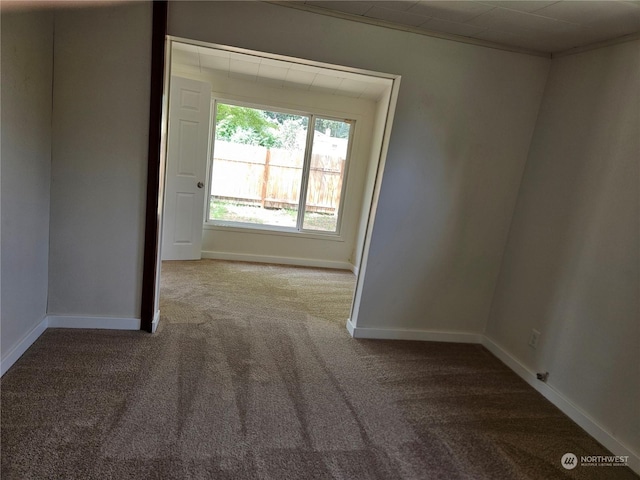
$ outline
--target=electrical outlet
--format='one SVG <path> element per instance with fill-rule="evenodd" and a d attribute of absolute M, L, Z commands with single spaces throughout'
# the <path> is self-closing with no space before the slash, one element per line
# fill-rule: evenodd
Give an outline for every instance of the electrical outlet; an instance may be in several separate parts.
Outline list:
<path fill-rule="evenodd" d="M 531 348 L 536 349 L 538 345 L 539 339 L 541 334 L 538 330 L 532 329 L 530 337 L 528 344 Z"/>

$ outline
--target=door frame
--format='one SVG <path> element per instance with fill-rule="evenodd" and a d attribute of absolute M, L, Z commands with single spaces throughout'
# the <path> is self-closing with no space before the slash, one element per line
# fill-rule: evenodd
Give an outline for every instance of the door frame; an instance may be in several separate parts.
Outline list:
<path fill-rule="evenodd" d="M 161 259 L 162 213 L 164 192 L 166 157 L 166 141 L 168 125 L 168 98 L 171 64 L 171 41 L 185 41 L 195 44 L 200 44 L 242 53 L 250 52 L 242 48 L 228 47 L 174 37 L 167 34 L 167 1 L 163 0 L 153 3 L 153 21 L 151 91 L 149 146 L 147 189 L 147 201 L 142 288 L 141 330 L 153 333 L 157 327 L 159 319 L 159 288 Z M 353 335 L 357 321 L 368 260 L 371 238 L 380 192 L 401 79 L 400 75 L 386 74 L 354 68 L 341 67 L 344 71 L 387 78 L 391 81 L 382 136 L 371 196 L 362 208 L 368 207 L 368 214 L 350 316 L 346 323 L 347 330 Z M 319 62 L 307 61 L 311 65 L 334 69 L 337 67 Z M 290 61 L 289 57 L 271 54 L 264 54 L 270 57 Z"/>
<path fill-rule="evenodd" d="M 144 247 L 141 304 L 141 318 L 140 329 L 152 333 L 159 320 L 156 316 L 157 291 L 156 284 L 159 277 L 159 265 L 161 216 L 163 193 L 162 185 L 166 158 L 163 146 L 166 141 L 166 132 L 163 128 L 163 111 L 166 107 L 163 100 L 165 85 L 165 63 L 170 61 L 167 57 L 167 21 L 168 4 L 167 0 L 156 0 L 152 4 L 151 76 L 149 126 L 147 182 Z"/>

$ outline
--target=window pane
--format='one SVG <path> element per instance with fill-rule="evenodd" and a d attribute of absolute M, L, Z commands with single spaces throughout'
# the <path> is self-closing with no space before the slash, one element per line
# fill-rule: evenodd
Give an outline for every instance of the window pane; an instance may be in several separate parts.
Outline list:
<path fill-rule="evenodd" d="M 209 219 L 284 227 L 296 227 L 308 123 L 309 117 L 218 103 L 217 107 L 211 178 L 211 189 Z"/>
<path fill-rule="evenodd" d="M 304 229 L 332 232 L 336 231 L 346 164 L 351 126 L 349 122 L 325 119 L 317 117 L 315 123 L 314 136 L 303 226 Z"/>

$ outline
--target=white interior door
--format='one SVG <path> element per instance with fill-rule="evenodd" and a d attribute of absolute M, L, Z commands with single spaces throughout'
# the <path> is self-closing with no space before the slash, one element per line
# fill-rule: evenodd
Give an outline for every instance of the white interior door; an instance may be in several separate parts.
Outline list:
<path fill-rule="evenodd" d="M 202 236 L 206 187 L 206 169 L 210 135 L 211 87 L 208 83 L 172 76 L 169 103 L 169 129 L 168 136 L 166 173 L 164 222 L 162 240 L 162 260 L 192 260 L 201 258 Z"/>

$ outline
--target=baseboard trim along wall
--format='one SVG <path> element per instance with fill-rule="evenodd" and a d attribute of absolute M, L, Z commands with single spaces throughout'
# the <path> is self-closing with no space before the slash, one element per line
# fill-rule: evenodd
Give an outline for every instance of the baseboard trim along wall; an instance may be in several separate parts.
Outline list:
<path fill-rule="evenodd" d="M 160 318 L 160 310 L 156 310 L 156 311 L 153 318 L 152 324 L 152 328 L 151 333 L 155 333 L 159 324 Z"/>
<path fill-rule="evenodd" d="M 462 343 L 471 343 L 478 344 L 482 343 L 482 335 L 474 333 L 437 331 L 414 329 L 392 329 L 361 327 L 356 327 L 349 318 L 347 321 L 347 329 L 352 337 L 366 339 L 406 340 L 443 342 Z"/>
<path fill-rule="evenodd" d="M 249 262 L 275 264 L 300 266 L 346 270 L 353 271 L 356 267 L 347 262 L 305 258 L 273 256 L 265 255 L 243 254 L 223 252 L 209 251 L 202 251 L 201 255 L 203 259 L 212 259 Z"/>
<path fill-rule="evenodd" d="M 346 327 L 348 332 L 351 336 L 351 337 L 356 338 L 354 334 L 355 332 L 355 325 L 352 323 L 351 318 L 348 318 L 346 323 Z"/>
<path fill-rule="evenodd" d="M 39 337 L 49 328 L 103 329 L 124 330 L 140 330 L 140 319 L 132 318 L 107 317 L 68 316 L 52 315 L 48 315 L 37 325 L 0 360 L 0 376 L 3 376 Z M 159 320 L 159 310 L 157 313 Z"/>
<path fill-rule="evenodd" d="M 48 317 L 46 317 L 38 324 L 26 335 L 0 360 L 0 376 L 3 376 L 11 367 L 44 332 L 48 326 Z"/>
<path fill-rule="evenodd" d="M 483 336 L 482 345 L 541 394 L 554 405 L 606 448 L 616 455 L 629 457 L 629 467 L 635 472 L 640 474 L 640 455 L 632 451 L 615 438 L 586 413 L 561 393 L 548 384 L 537 379 L 536 374 L 509 353 L 497 343 L 487 336 Z"/>
<path fill-rule="evenodd" d="M 346 327 L 349 333 L 353 338 L 368 339 L 406 340 L 469 343 L 481 344 L 495 356 L 571 419 L 606 448 L 616 455 L 629 457 L 629 466 L 635 473 L 640 473 L 640 456 L 631 450 L 615 438 L 586 413 L 574 404 L 561 393 L 548 384 L 538 380 L 535 373 L 529 369 L 490 338 L 482 334 L 405 329 L 386 329 L 380 328 L 356 327 L 349 318 L 346 323 Z"/>
<path fill-rule="evenodd" d="M 134 318 L 106 317 L 75 316 L 48 315 L 48 328 L 67 328 L 90 329 L 103 329 L 126 330 L 140 330 L 140 319 Z"/>

